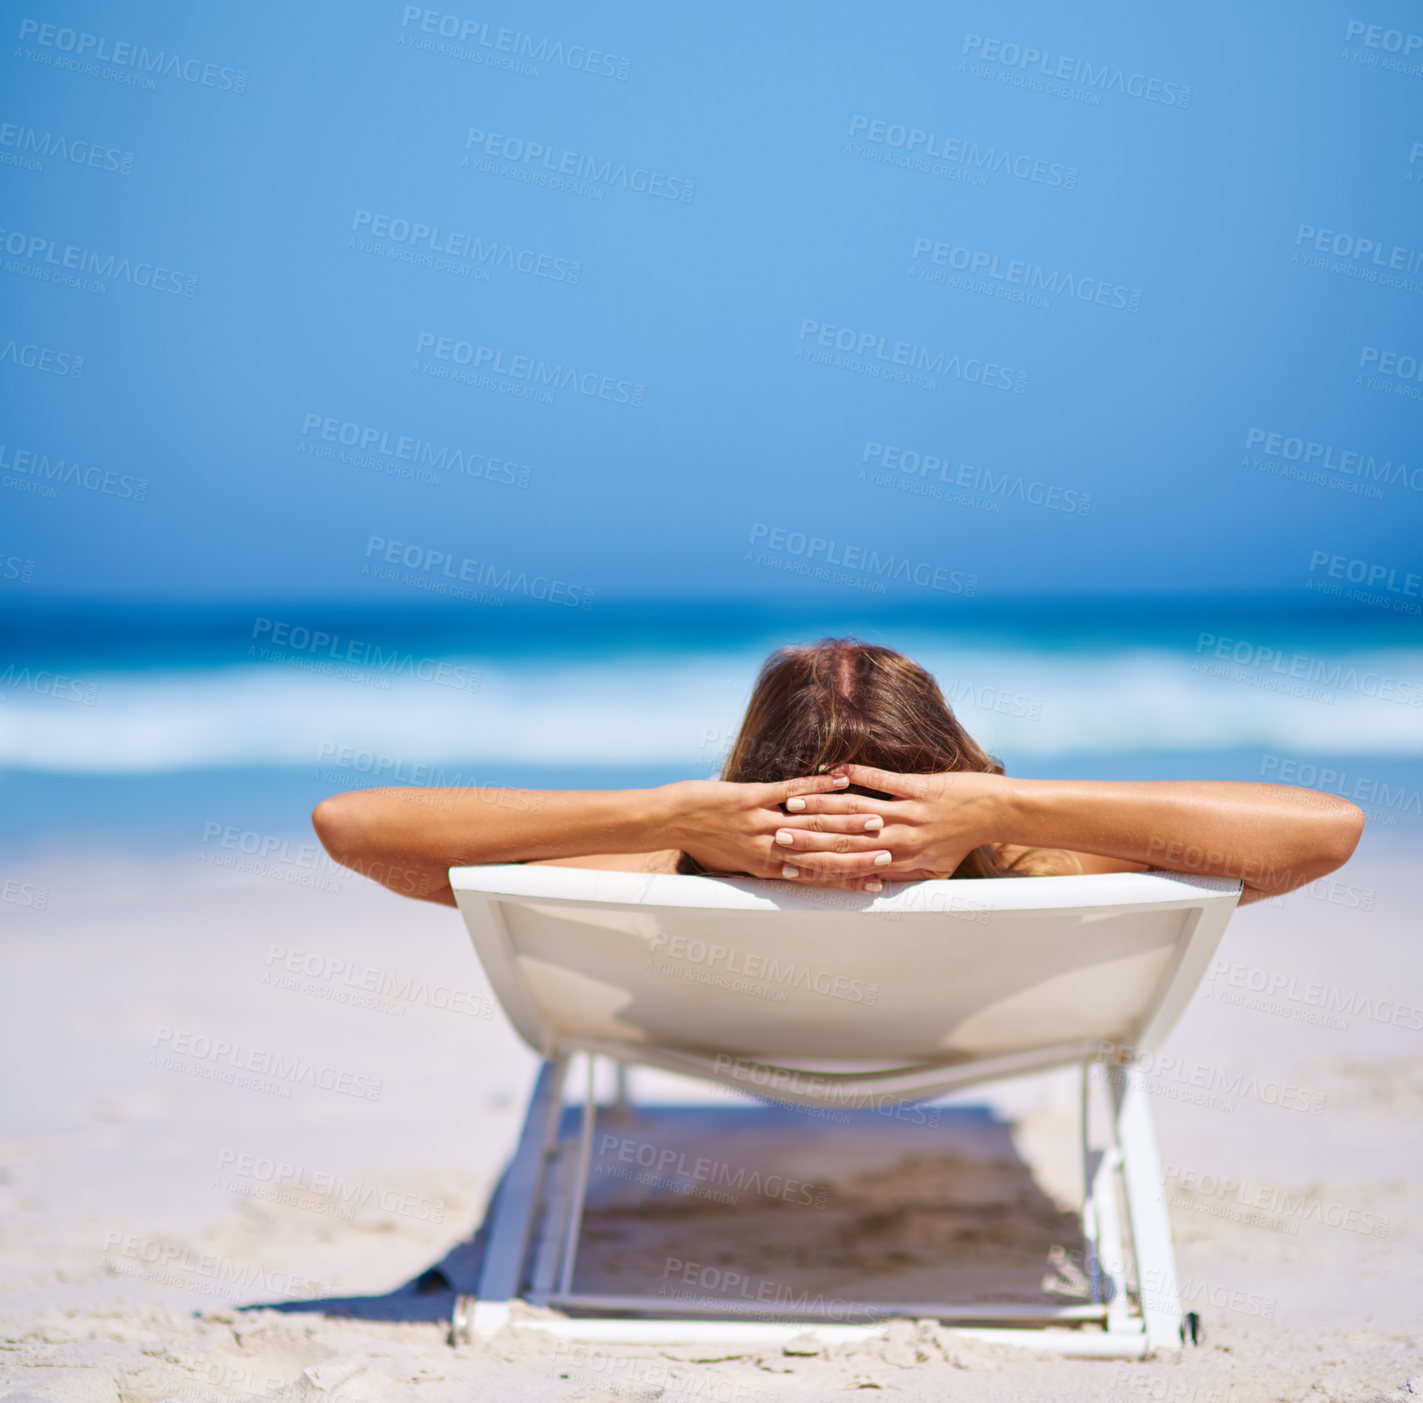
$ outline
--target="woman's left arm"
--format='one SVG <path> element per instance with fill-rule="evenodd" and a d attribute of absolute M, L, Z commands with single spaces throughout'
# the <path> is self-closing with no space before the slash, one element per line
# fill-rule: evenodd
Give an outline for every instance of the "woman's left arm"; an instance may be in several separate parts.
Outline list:
<path fill-rule="evenodd" d="M 1285 893 L 1338 869 L 1352 856 L 1363 830 L 1364 815 L 1357 806 L 1337 796 L 1313 790 L 1249 782 L 1209 781 L 1104 781 L 1038 780 L 962 772 L 934 775 L 897 775 L 861 765 L 837 767 L 857 785 L 896 795 L 888 801 L 847 794 L 806 795 L 806 813 L 866 812 L 885 817 L 881 840 L 895 860 L 879 874 L 889 880 L 949 875 L 970 850 L 988 843 L 1064 850 L 1082 857 L 1083 871 L 1139 871 L 1144 867 L 1241 879 L 1243 903 Z"/>

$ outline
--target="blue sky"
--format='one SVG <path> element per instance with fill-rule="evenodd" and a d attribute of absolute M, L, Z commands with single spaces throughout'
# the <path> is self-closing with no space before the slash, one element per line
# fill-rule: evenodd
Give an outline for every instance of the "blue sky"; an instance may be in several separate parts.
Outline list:
<path fill-rule="evenodd" d="M 1404 5 L 1301 5 L 1274 17 L 1219 6 L 1172 12 L 1103 4 L 1084 17 L 1046 6 L 770 6 L 467 9 L 374 4 L 228 8 L 35 5 L 7 19 L 0 137 L 4 283 L 0 558 L 29 564 L 5 599 L 225 601 L 283 597 L 413 606 L 433 597 L 429 581 L 519 571 L 601 597 L 859 601 L 874 585 L 918 602 L 1235 591 L 1307 599 L 1323 557 L 1418 572 L 1423 499 L 1422 468 L 1423 384 L 1406 370 L 1423 352 L 1423 25 Z M 103 292 L 55 281 L 69 247 L 92 268 Z M 44 352 L 85 362 L 79 378 L 25 366 Z M 527 393 L 537 364 L 560 382 L 549 403 Z M 165 54 L 148 90 L 128 56 Z M 176 294 L 127 280 L 164 267 Z M 84 33 L 94 73 L 66 69 Z M 452 380 L 478 359 L 489 387 Z"/>

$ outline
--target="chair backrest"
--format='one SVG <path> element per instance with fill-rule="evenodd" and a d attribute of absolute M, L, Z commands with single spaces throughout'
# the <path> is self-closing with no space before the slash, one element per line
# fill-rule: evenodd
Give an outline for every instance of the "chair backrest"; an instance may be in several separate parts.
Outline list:
<path fill-rule="evenodd" d="M 545 1056 L 582 1049 L 667 1066 L 666 1053 L 838 1068 L 1019 1062 L 1025 1071 L 1073 1060 L 1086 1048 L 1110 1044 L 1148 1054 L 1163 1040 L 1196 990 L 1242 890 L 1238 881 L 1156 873 L 892 883 L 878 896 L 773 881 L 642 874 L 547 866 L 493 865 L 451 869 L 450 883 L 492 987 L 523 1040 Z"/>

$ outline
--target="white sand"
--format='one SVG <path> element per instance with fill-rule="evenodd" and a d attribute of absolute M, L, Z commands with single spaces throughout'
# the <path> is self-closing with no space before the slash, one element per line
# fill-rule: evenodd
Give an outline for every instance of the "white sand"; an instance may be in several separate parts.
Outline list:
<path fill-rule="evenodd" d="M 822 1352 L 573 1349 L 521 1328 L 470 1346 L 445 1343 L 450 1292 L 400 1290 L 439 1261 L 454 1278 L 468 1268 L 467 1240 L 512 1146 L 536 1062 L 497 1013 L 455 912 L 404 902 L 349 876 L 334 893 L 188 863 L 6 872 L 50 889 L 46 909 L 6 903 L 1 1014 L 6 1082 L 0 1197 L 5 1232 L 0 1400 L 380 1399 L 761 1400 L 879 1389 L 912 1399 L 1351 1399 L 1423 1397 L 1423 1032 L 1379 1001 L 1423 1007 L 1422 879 L 1396 859 L 1355 860 L 1346 879 L 1373 900 L 1296 895 L 1239 912 L 1220 951 L 1244 983 L 1297 981 L 1266 1009 L 1237 1002 L 1229 971 L 1206 984 L 1151 1076 L 1182 1280 L 1206 1327 L 1203 1346 L 1142 1364 L 1065 1361 L 975 1344 L 933 1325 L 895 1324 L 887 1342 Z M 1077 1188 L 1073 1082 L 1061 1076 L 958 1099 L 933 1128 L 868 1116 L 849 1131 L 645 1076 L 645 1097 L 718 1106 L 711 1120 L 658 1107 L 614 1132 L 707 1152 L 737 1169 L 775 1171 L 810 1189 L 811 1203 L 743 1192 L 734 1204 L 659 1193 L 616 1177 L 614 1150 L 595 1177 L 579 1285 L 656 1290 L 670 1260 L 745 1267 L 760 1280 L 860 1300 L 934 1296 L 954 1287 L 1039 1293 L 1050 1250 L 1077 1242 L 1068 1207 Z M 237 1058 L 268 1069 L 273 1055 L 311 1070 L 302 1080 L 241 1086 L 215 1078 Z M 289 953 L 351 967 L 280 985 Z M 234 1308 L 339 1297 L 347 1314 Z M 388 990 L 367 1008 L 332 998 L 364 977 Z M 1219 1083 L 1241 1071 L 1257 1080 L 1233 1098 Z M 1309 999 L 1334 1001 L 1324 1025 Z"/>

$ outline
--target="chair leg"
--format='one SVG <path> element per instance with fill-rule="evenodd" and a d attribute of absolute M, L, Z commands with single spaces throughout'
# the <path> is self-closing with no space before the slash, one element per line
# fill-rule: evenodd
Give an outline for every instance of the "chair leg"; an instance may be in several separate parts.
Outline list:
<path fill-rule="evenodd" d="M 539 1071 L 518 1145 L 490 1224 L 488 1242 L 480 1274 L 474 1328 L 479 1334 L 502 1323 L 510 1302 L 520 1294 L 533 1221 L 539 1205 L 540 1191 L 562 1113 L 562 1090 L 568 1063 L 567 1055 L 546 1060 Z"/>
<path fill-rule="evenodd" d="M 1116 1174 L 1121 1162 L 1121 1154 L 1115 1133 L 1111 1135 L 1107 1147 L 1099 1151 L 1090 1149 L 1091 1076 L 1093 1067 L 1100 1063 L 1086 1063 L 1083 1072 L 1083 1143 L 1086 1196 L 1084 1207 L 1084 1234 L 1092 1256 L 1089 1279 L 1092 1289 L 1092 1300 L 1097 1303 L 1106 1297 L 1108 1331 L 1121 1332 L 1130 1330 L 1125 1273 L 1125 1261 L 1116 1194 Z"/>
<path fill-rule="evenodd" d="M 568 1214 L 560 1277 L 560 1292 L 565 1295 L 571 1292 L 591 1163 L 591 1153 L 597 1109 L 595 1094 L 595 1060 L 592 1054 L 588 1054 L 586 1094 L 582 1117 L 573 1195 Z"/>
<path fill-rule="evenodd" d="M 1174 1350 L 1181 1348 L 1181 1306 L 1169 1216 L 1165 1201 L 1163 1173 L 1148 1098 L 1139 1067 L 1128 1065 L 1111 1067 L 1108 1078 L 1112 1096 L 1143 1316 L 1145 1320 L 1148 1348 Z"/>
<path fill-rule="evenodd" d="M 544 1197 L 545 1209 L 532 1249 L 533 1260 L 527 1299 L 534 1306 L 547 1306 L 550 1297 L 558 1288 L 561 1257 L 564 1250 L 568 1216 L 574 1197 L 574 1182 L 578 1167 L 578 1142 L 559 1137 L 550 1160 Z"/>
<path fill-rule="evenodd" d="M 1091 1075 L 1093 1063 L 1089 1061 L 1082 1065 L 1080 1127 L 1083 1182 L 1082 1228 L 1087 1254 L 1085 1265 L 1089 1289 L 1089 1300 L 1094 1304 L 1102 1302 L 1100 1250 L 1100 1230 L 1097 1217 L 1095 1186 L 1100 1157 L 1092 1148 L 1090 1129 L 1091 1093 Z"/>

